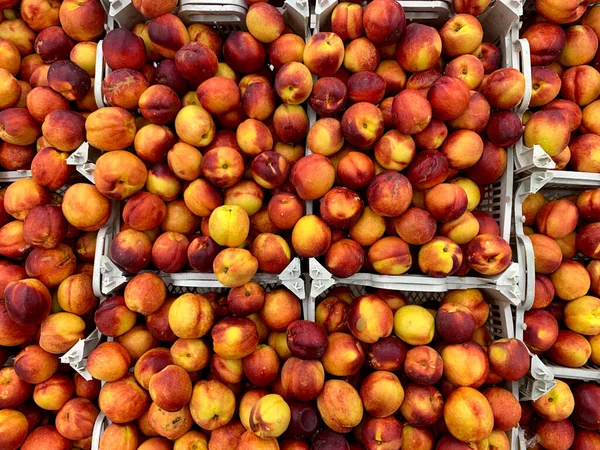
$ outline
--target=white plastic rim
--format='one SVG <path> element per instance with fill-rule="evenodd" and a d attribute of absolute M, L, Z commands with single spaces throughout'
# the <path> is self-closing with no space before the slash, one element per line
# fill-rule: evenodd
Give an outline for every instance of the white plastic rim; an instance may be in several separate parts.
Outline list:
<path fill-rule="evenodd" d="M 4 184 L 7 183 L 11 183 L 18 180 L 32 177 L 31 170 L 18 170 L 16 171 L 0 171 L 0 183 Z"/>
<path fill-rule="evenodd" d="M 105 430 L 110 423 L 109 419 L 100 411 L 94 424 L 92 435 L 91 450 L 99 450 L 100 444 L 100 440 Z"/>

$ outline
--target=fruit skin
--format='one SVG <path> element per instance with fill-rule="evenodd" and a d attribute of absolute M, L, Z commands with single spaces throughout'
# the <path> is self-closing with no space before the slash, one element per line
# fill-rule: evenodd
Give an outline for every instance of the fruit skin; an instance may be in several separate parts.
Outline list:
<path fill-rule="evenodd" d="M 12 320 L 21 325 L 34 325 L 41 324 L 48 316 L 51 310 L 52 302 L 49 291 L 45 285 L 36 279 L 32 278 L 25 279 L 10 283 L 6 286 L 4 294 L 6 307 L 8 314 Z"/>
<path fill-rule="evenodd" d="M 530 357 L 525 344 L 521 341 L 514 338 L 495 340 L 488 347 L 488 354 L 490 362 L 490 366 L 492 370 L 504 379 L 508 381 L 517 381 L 527 374 L 530 368 Z"/>
<path fill-rule="evenodd" d="M 303 57 L 304 63 L 311 73 L 321 78 L 333 76 L 338 70 L 342 64 L 344 59 L 344 45 L 341 39 L 336 33 L 326 32 L 318 32 L 309 38 L 304 48 Z"/>
<path fill-rule="evenodd" d="M 596 320 L 596 315 L 600 307 L 600 299 L 587 295 L 568 302 L 564 310 L 564 322 L 568 329 L 581 334 L 592 336 L 600 333 L 600 323 Z"/>
<path fill-rule="evenodd" d="M 403 426 L 395 417 L 389 417 L 385 418 L 372 418 L 367 420 L 363 427 L 361 435 L 364 443 L 368 450 L 374 450 L 380 448 L 399 448 L 402 442 L 402 430 Z"/>
<path fill-rule="evenodd" d="M 302 360 L 292 356 L 283 365 L 281 373 L 281 382 L 285 390 L 292 397 L 301 401 L 310 401 L 317 397 L 322 391 L 325 380 L 325 375 L 323 365 L 317 360 Z"/>
<path fill-rule="evenodd" d="M 456 273 L 461 267 L 463 260 L 463 253 L 460 247 L 455 243 L 449 239 L 444 237 L 435 237 L 419 249 L 418 259 L 419 267 L 426 275 L 437 277 L 445 277 Z"/>
<path fill-rule="evenodd" d="M 283 434 L 288 427 L 291 419 L 291 412 L 289 406 L 282 397 L 276 394 L 269 394 L 257 400 L 250 413 L 250 425 L 251 429 L 255 434 L 263 439 L 270 439 L 277 438 Z"/>
<path fill-rule="evenodd" d="M 503 431 L 507 431 L 518 425 L 522 415 L 521 405 L 512 393 L 505 389 L 498 387 L 493 387 L 487 389 L 483 392 L 491 406 L 494 416 L 494 429 L 498 429 Z"/>
<path fill-rule="evenodd" d="M 171 365 L 150 377 L 149 392 L 151 397 L 158 407 L 168 412 L 176 412 L 185 407 L 191 398 L 192 394 L 192 384 L 188 374 L 182 367 Z M 178 386 L 177 393 L 169 392 L 173 386 Z"/>
<path fill-rule="evenodd" d="M 306 359 L 317 359 L 324 355 L 327 345 L 327 334 L 322 326 L 312 322 L 304 320 L 296 320 L 287 327 L 287 345 L 292 355 L 299 358 Z"/>
<path fill-rule="evenodd" d="M 593 383 L 583 383 L 576 385 L 573 389 L 573 393 L 575 401 L 575 409 L 573 414 L 570 419 L 577 425 L 582 428 L 588 430 L 598 430 L 600 427 L 600 417 L 593 407 L 594 404 L 600 395 L 600 389 Z"/>
<path fill-rule="evenodd" d="M 405 397 L 400 410 L 401 413 L 412 426 L 419 427 L 430 427 L 443 417 L 444 401 L 442 395 L 435 387 L 427 385 L 409 384 L 405 390 Z"/>
<path fill-rule="evenodd" d="M 396 54 L 396 58 L 400 66 L 405 70 L 409 72 L 422 72 L 433 68 L 441 55 L 442 49 L 442 42 L 438 31 L 432 27 L 417 23 L 411 23 L 406 27 L 406 31 L 398 44 Z"/>
<path fill-rule="evenodd" d="M 404 399 L 404 390 L 397 376 L 390 372 L 380 371 L 376 371 L 367 376 L 361 385 L 360 390 L 360 396 L 366 411 L 372 416 L 381 418 L 390 416 L 396 413 L 400 408 Z"/>
<path fill-rule="evenodd" d="M 94 403 L 87 399 L 79 398 L 75 398 L 68 401 L 60 410 L 57 414 L 56 423 L 57 429 L 61 435 L 72 440 L 80 440 L 90 438 L 92 434 L 94 424 L 99 412 Z"/>
<path fill-rule="evenodd" d="M 522 36 L 529 41 L 531 52 L 531 61 L 533 66 L 545 66 L 557 60 L 566 44 L 566 35 L 564 31 L 559 25 L 549 22 L 538 22 L 527 28 Z"/>
<path fill-rule="evenodd" d="M 488 234 L 480 234 L 473 239 L 468 245 L 466 255 L 469 266 L 478 272 L 487 275 L 497 275 L 503 272 L 512 263 L 512 250 L 510 246 L 504 239 L 499 236 Z"/>
<path fill-rule="evenodd" d="M 232 418 L 235 411 L 235 398 L 233 393 L 227 386 L 220 382 L 215 380 L 209 381 L 199 381 L 194 387 L 192 397 L 190 404 L 190 411 L 195 422 L 203 429 L 210 431 L 228 423 Z"/>
<path fill-rule="evenodd" d="M 22 450 L 34 450 L 46 447 L 50 443 L 54 444 L 57 450 L 68 450 L 72 448 L 72 443 L 66 438 L 61 435 L 54 426 L 45 425 L 35 429 L 29 435 L 21 447 Z"/>
<path fill-rule="evenodd" d="M 396 43 L 401 37 L 405 31 L 405 25 L 406 23 L 404 10 L 397 2 L 386 0 L 376 0 L 366 6 L 363 15 L 363 21 L 365 33 L 371 42 L 378 46 L 387 46 Z"/>
<path fill-rule="evenodd" d="M 430 343 L 434 337 L 435 327 L 435 322 L 431 313 L 423 307 L 416 305 L 408 305 L 402 307 L 395 312 L 394 317 L 394 333 L 403 341 L 411 345 L 426 345 Z"/>
<path fill-rule="evenodd" d="M 328 427 L 334 431 L 340 433 L 346 433 L 350 431 L 360 423 L 363 417 L 363 404 L 357 391 L 347 382 L 340 380 L 330 380 L 325 383 L 322 393 L 317 397 L 317 407 L 321 416 Z"/>
<path fill-rule="evenodd" d="M 484 395 L 474 389 L 467 387 L 459 387 L 448 397 L 444 407 L 444 418 L 446 425 L 453 436 L 458 439 L 464 442 L 475 441 L 479 441 L 489 436 L 493 429 L 494 425 L 494 418 L 492 409 L 488 401 Z"/>
<path fill-rule="evenodd" d="M 128 375 L 117 381 L 107 383 L 101 388 L 99 399 L 99 406 L 101 411 L 114 423 L 125 423 L 133 421 L 143 414 L 150 404 L 150 398 L 146 392 L 136 381 L 132 375 Z"/>
<path fill-rule="evenodd" d="M 557 379 L 555 387 L 537 400 L 533 402 L 533 407 L 538 415 L 545 420 L 553 421 L 558 421 L 566 419 L 573 413 L 575 406 L 575 400 L 570 387 L 562 381 Z"/>
<path fill-rule="evenodd" d="M 573 444 L 575 437 L 575 432 L 573 424 L 570 420 L 567 419 L 556 422 L 552 422 L 544 420 L 540 420 L 536 422 L 535 429 L 536 434 L 544 448 L 562 449 L 575 448 L 570 446 Z"/>
<path fill-rule="evenodd" d="M 88 370 L 93 377 L 102 381 L 116 381 L 121 378 L 127 373 L 131 363 L 131 359 L 129 354 L 125 348 L 120 344 L 116 342 L 106 342 L 101 344 L 92 351 L 88 358 Z"/>
<path fill-rule="evenodd" d="M 0 410 L 0 444 L 4 450 L 17 450 L 26 439 L 28 432 L 28 422 L 26 417 L 21 412 L 9 409 Z"/>

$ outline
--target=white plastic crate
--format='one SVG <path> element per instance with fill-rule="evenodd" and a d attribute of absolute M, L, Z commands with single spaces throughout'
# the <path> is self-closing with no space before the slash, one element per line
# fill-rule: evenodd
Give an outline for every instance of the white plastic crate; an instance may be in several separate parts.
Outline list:
<path fill-rule="evenodd" d="M 515 309 L 507 298 L 498 290 L 482 288 L 485 296 L 489 302 L 490 310 L 488 320 L 486 324 L 492 339 L 515 338 L 513 310 Z M 429 300 L 440 301 L 446 291 L 426 292 L 409 284 L 398 284 L 387 286 L 383 285 L 375 287 L 403 292 L 409 304 L 422 304 Z M 325 299 L 330 289 L 321 290 L 320 280 L 311 280 L 310 307 L 308 320 L 315 321 L 315 311 L 316 303 Z M 509 438 L 511 442 L 511 449 L 526 450 L 524 437 L 520 428 L 514 428 L 509 433 Z M 355 297 L 368 293 L 367 287 L 355 284 L 340 284 L 339 286 L 348 287 Z M 505 387 L 512 392 L 516 398 L 520 398 L 519 382 L 508 382 Z"/>
<path fill-rule="evenodd" d="M 489 290 L 484 293 L 492 302 L 490 305 L 490 314 L 487 324 L 491 337 L 495 339 L 508 338 L 514 337 L 514 330 L 513 326 L 514 320 L 512 316 L 510 303 L 497 291 Z M 430 293 L 411 291 L 407 286 L 403 292 L 410 304 L 421 304 L 426 301 L 431 299 L 440 300 L 443 293 Z M 101 412 L 95 422 L 92 440 L 92 450 L 98 450 L 101 437 L 110 422 Z M 526 450 L 525 440 L 521 428 L 513 428 L 508 434 L 512 450 Z M 506 386 L 515 396 L 518 400 L 520 398 L 519 383 L 515 382 L 509 382 Z M 366 294 L 366 287 L 355 285 L 347 285 L 355 296 Z M 174 285 L 169 285 L 169 292 L 180 295 L 189 291 L 189 289 L 178 287 Z M 314 306 L 308 314 L 305 309 L 304 314 L 305 319 L 314 321 Z M 326 295 L 325 291 L 318 296 L 319 300 L 323 299 Z M 316 280 L 312 280 L 313 285 Z"/>
<path fill-rule="evenodd" d="M 519 282 L 519 270 L 515 263 L 502 274 L 495 277 L 472 276 L 464 277 L 449 277 L 445 279 L 436 279 L 422 275 L 413 275 L 390 276 L 360 273 L 344 279 L 335 278 L 316 258 L 310 258 L 309 263 L 309 274 L 313 279 L 321 281 L 319 289 L 325 289 L 336 283 L 344 283 L 375 286 L 407 282 L 413 284 L 428 292 L 473 287 L 501 289 L 506 297 L 515 305 L 521 304 L 523 295 Z M 496 0 L 479 18 L 484 30 L 484 40 L 493 43 L 499 47 L 502 53 L 502 66 L 515 68 L 521 71 L 523 67 L 528 67 L 530 59 L 528 41 L 518 38 L 519 17 L 522 12 L 522 5 L 520 0 Z M 486 186 L 478 209 L 489 212 L 496 220 L 500 228 L 501 236 L 508 241 L 511 233 L 513 180 L 513 148 L 507 148 L 507 169 L 499 181 L 492 185 Z M 440 27 L 453 15 L 451 0 L 424 1 L 412 0 L 399 0 L 403 7 L 408 21 L 424 23 L 431 26 Z M 331 14 L 338 3 L 338 0 L 317 0 L 314 15 L 310 17 L 314 33 L 331 29 Z M 530 95 L 530 88 L 516 111 L 521 115 L 528 107 Z M 309 106 L 308 111 L 310 125 L 316 121 L 316 114 Z M 307 214 L 315 211 L 318 207 L 316 203 L 307 205 Z"/>
<path fill-rule="evenodd" d="M 99 413 L 94 424 L 92 436 L 91 450 L 99 450 L 100 440 L 105 430 L 110 424 L 110 422 L 102 412 Z"/>
<path fill-rule="evenodd" d="M 515 329 L 517 338 L 522 339 L 524 328 L 524 312 L 530 309 L 533 304 L 535 289 L 535 265 L 533 249 L 530 238 L 524 233 L 523 228 L 524 217 L 522 213 L 522 205 L 527 196 L 541 190 L 548 201 L 567 195 L 580 193 L 586 190 L 600 188 L 600 177 L 594 174 L 565 171 L 539 171 L 533 173 L 519 182 L 515 195 L 515 234 L 520 272 L 521 289 L 524 294 L 524 302 L 517 312 Z M 550 381 L 555 378 L 578 379 L 586 381 L 595 380 L 600 380 L 600 367 L 590 364 L 580 368 L 569 368 L 560 366 L 546 359 L 542 360 L 536 356 L 536 365 L 532 364 L 532 376 L 535 380 Z M 546 388 L 550 390 L 553 386 L 547 383 Z"/>
<path fill-rule="evenodd" d="M 524 293 L 523 310 L 529 310 L 533 304 L 535 283 L 534 259 L 533 250 L 529 237 L 524 234 L 523 227 L 524 218 L 522 212 L 522 206 L 527 196 L 542 190 L 546 199 L 551 200 L 567 195 L 582 192 L 586 190 L 600 188 L 600 178 L 594 174 L 565 171 L 539 171 L 532 174 L 519 182 L 516 188 L 514 209 L 515 219 L 515 234 L 520 274 L 521 291 Z"/>
<path fill-rule="evenodd" d="M 174 11 L 186 26 L 195 23 L 199 23 L 211 26 L 224 37 L 235 31 L 246 31 L 245 19 L 249 8 L 245 0 L 227 0 L 223 1 L 209 0 L 181 0 L 178 8 Z M 147 20 L 133 5 L 132 0 L 110 0 L 109 21 L 107 31 L 118 27 L 130 29 L 136 25 Z M 309 36 L 309 6 L 307 0 L 286 0 L 283 7 L 279 8 L 283 15 L 286 23 L 295 33 L 304 38 Z M 97 48 L 96 59 L 96 71 L 94 81 L 94 92 L 96 103 L 99 108 L 108 106 L 102 94 L 102 82 L 111 70 L 104 62 L 102 47 L 102 41 L 100 41 Z"/>
<path fill-rule="evenodd" d="M 479 288 L 486 289 L 500 289 L 512 304 L 519 305 L 523 302 L 523 289 L 520 278 L 522 272 L 516 263 L 512 263 L 502 274 L 493 277 L 477 276 L 435 278 L 424 275 L 407 275 L 393 276 L 368 273 L 358 273 L 347 278 L 336 278 L 315 258 L 309 258 L 309 273 L 313 280 L 318 280 L 317 287 L 312 289 L 326 289 L 337 283 L 355 284 L 375 287 L 400 286 L 407 284 L 414 286 L 414 289 L 430 292 L 442 292 L 454 289 Z M 502 237 L 506 240 L 510 239 L 512 216 L 511 212 L 513 179 L 512 164 L 512 153 L 509 149 L 507 153 L 507 169 L 500 180 L 492 185 L 485 187 L 484 195 L 478 208 L 489 212 L 497 221 L 500 227 Z M 316 204 L 306 209 L 315 209 Z M 402 287 L 396 287 L 397 291 Z M 515 260 L 516 255 L 512 254 Z"/>

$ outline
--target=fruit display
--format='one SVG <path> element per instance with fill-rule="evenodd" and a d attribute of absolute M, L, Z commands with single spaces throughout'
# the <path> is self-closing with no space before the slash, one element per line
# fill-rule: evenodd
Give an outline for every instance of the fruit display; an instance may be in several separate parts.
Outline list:
<path fill-rule="evenodd" d="M 70 351 L 79 341 L 89 335 L 96 339 L 92 317 L 99 301 L 92 288 L 97 230 L 107 223 L 111 210 L 110 202 L 92 185 L 73 178 L 75 167 L 67 165 L 67 157 L 85 141 L 85 116 L 96 109 L 93 92 L 97 41 L 104 33 L 106 12 L 98 0 L 53 2 L 34 1 L 4 1 L 0 24 L 0 85 L 0 305 L 0 346 L 14 356 L 22 348 L 36 348 L 33 353 L 52 362 L 61 356 L 74 363 L 81 361 L 82 355 Z"/>
<path fill-rule="evenodd" d="M 92 316 L 99 302 L 93 291 L 92 283 L 96 238 L 96 232 L 75 227 L 72 223 L 79 212 L 73 216 L 68 213 L 78 200 L 77 190 L 83 187 L 95 192 L 94 186 L 86 184 L 76 184 L 69 187 L 63 197 L 55 196 L 58 205 L 54 204 L 50 192 L 36 183 L 34 179 L 27 178 L 11 184 L 0 197 L 4 205 L 3 212 L 7 221 L 0 229 L 0 312 L 0 345 L 10 347 L 23 345 L 33 339 L 43 350 L 56 355 L 62 355 L 94 329 Z M 99 199 L 106 200 L 95 191 Z M 21 216 L 23 220 L 11 220 Z"/>
<path fill-rule="evenodd" d="M 155 309 L 159 302 L 142 295 L 155 274 L 139 274 L 125 287 L 124 296 L 104 301 L 96 316 L 97 325 L 115 339 L 100 345 L 90 353 L 87 366 L 91 375 L 103 382 L 98 406 L 107 419 L 101 435 L 96 437 L 98 449 L 137 448 L 144 441 L 149 448 L 175 448 L 256 449 L 363 448 L 429 449 L 446 442 L 458 445 L 460 441 L 502 449 L 511 449 L 509 436 L 521 417 L 521 408 L 509 384 L 529 372 L 529 354 L 521 341 L 501 337 L 487 319 L 498 314 L 495 302 L 489 304 L 486 293 L 478 290 L 452 291 L 418 305 L 427 298 L 419 294 L 380 290 L 368 293 L 363 289 L 336 288 L 329 291 L 318 305 L 316 323 L 300 319 L 300 303 L 294 295 L 279 288 L 264 290 L 254 282 L 224 292 L 184 293 L 165 302 L 155 314 L 146 315 L 145 323 L 133 320 Z M 120 306 L 110 308 L 120 324 L 108 331 L 100 324 L 116 324 L 100 312 L 109 301 Z M 464 370 L 467 358 L 471 362 L 469 371 Z M 118 400 L 122 398 L 130 399 L 125 406 Z"/>
<path fill-rule="evenodd" d="M 252 4 L 245 19 L 248 32 L 234 32 L 222 39 L 210 26 L 194 23 L 186 28 L 177 15 L 148 16 L 151 21 L 109 31 L 101 44 L 103 58 L 110 71 L 101 82 L 105 107 L 89 115 L 85 124 L 88 144 L 104 152 L 95 162 L 94 183 L 109 200 L 126 201 L 105 252 L 113 264 L 107 271 L 121 275 L 156 269 L 166 273 L 190 272 L 212 273 L 223 286 L 235 287 L 250 281 L 256 273 L 281 274 L 295 258 L 320 258 L 328 272 L 343 279 L 360 271 L 391 275 L 415 273 L 433 277 L 499 275 L 513 262 L 502 217 L 501 202 L 488 186 L 504 178 L 512 139 L 496 139 L 524 95 L 524 77 L 516 68 L 500 67 L 501 50 L 483 40 L 483 25 L 460 4 L 456 14 L 438 29 L 416 23 L 407 27 L 402 5 L 390 0 L 369 3 L 348 37 L 343 31 L 345 3 L 332 10 L 332 29 L 341 32 L 317 32 L 306 41 L 287 30 L 282 14 L 270 5 Z M 377 37 L 369 18 L 389 13 L 388 38 Z M 426 59 L 414 65 L 420 46 L 427 46 L 429 37 L 433 46 Z M 321 200 L 311 208 L 319 214 L 308 214 L 307 202 Z M 509 97 L 500 91 L 509 83 L 514 86 Z M 453 36 L 452 28 L 463 28 L 462 36 Z M 458 93 L 458 101 L 450 100 L 449 93 Z M 515 139 L 522 135 L 519 119 Z"/>
<path fill-rule="evenodd" d="M 600 393 L 600 386 L 595 383 L 555 379 L 556 386 L 546 394 L 534 401 L 522 403 L 521 425 L 525 430 L 526 438 L 534 440 L 539 448 L 561 450 L 584 450 L 600 448 L 600 419 L 597 404 Z"/>
<path fill-rule="evenodd" d="M 600 7 L 581 1 L 442 0 L 434 3 L 386 0 L 359 3 L 319 0 L 316 5 L 255 1 L 204 5 L 201 0 L 136 0 L 108 6 L 97 0 L 75 1 L 4 0 L 0 14 L 0 450 L 456 450 L 595 449 L 600 439 L 598 417 L 600 330 L 600 183 L 595 144 L 600 97 Z M 545 162 L 540 152 L 561 170 L 522 174 Z"/>
<path fill-rule="evenodd" d="M 524 165 L 528 155 L 534 154 L 537 166 L 559 170 L 600 173 L 600 166 L 597 161 L 600 150 L 600 55 L 598 44 L 600 36 L 600 6 L 593 5 L 586 9 L 587 2 L 535 1 L 536 12 L 527 17 L 521 30 L 522 37 L 529 42 L 531 53 L 531 78 L 532 86 L 530 108 L 523 118 L 525 126 L 523 140 L 524 149 L 519 147 L 516 153 L 517 161 Z"/>
<path fill-rule="evenodd" d="M 287 29 L 281 12 L 268 4 L 258 4 L 249 10 L 246 19 L 249 32 L 234 32 L 224 39 L 210 26 L 194 23 L 186 28 L 178 16 L 171 14 L 150 14 L 150 22 L 137 24 L 132 30 L 120 28 L 109 31 L 102 42 L 103 59 L 112 71 L 102 80 L 102 93 L 107 106 L 90 115 L 85 123 L 87 142 L 104 153 L 95 161 L 94 181 L 101 194 L 112 200 L 127 200 L 121 212 L 122 225 L 117 223 L 107 255 L 118 270 L 131 274 L 150 268 L 172 273 L 188 270 L 213 274 L 222 285 L 232 287 L 243 285 L 257 273 L 281 274 L 294 257 L 288 232 L 304 214 L 304 204 L 292 191 L 288 181 L 291 165 L 304 155 L 304 140 L 309 128 L 304 104 L 312 88 L 312 79 L 302 60 L 304 40 Z M 276 74 L 269 68 L 268 62 L 278 69 Z"/>

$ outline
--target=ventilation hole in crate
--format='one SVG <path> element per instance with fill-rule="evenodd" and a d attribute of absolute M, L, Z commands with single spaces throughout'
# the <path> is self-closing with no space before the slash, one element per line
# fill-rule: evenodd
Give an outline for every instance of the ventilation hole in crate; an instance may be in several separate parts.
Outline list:
<path fill-rule="evenodd" d="M 179 296 L 188 293 L 199 293 L 197 294 L 213 293 L 226 294 L 229 290 L 229 288 L 219 287 L 190 287 L 180 286 L 169 284 L 167 287 L 170 296 Z M 271 284 L 261 285 L 266 292 L 270 291 L 277 288 L 282 288 L 282 286 L 274 283 Z"/>

